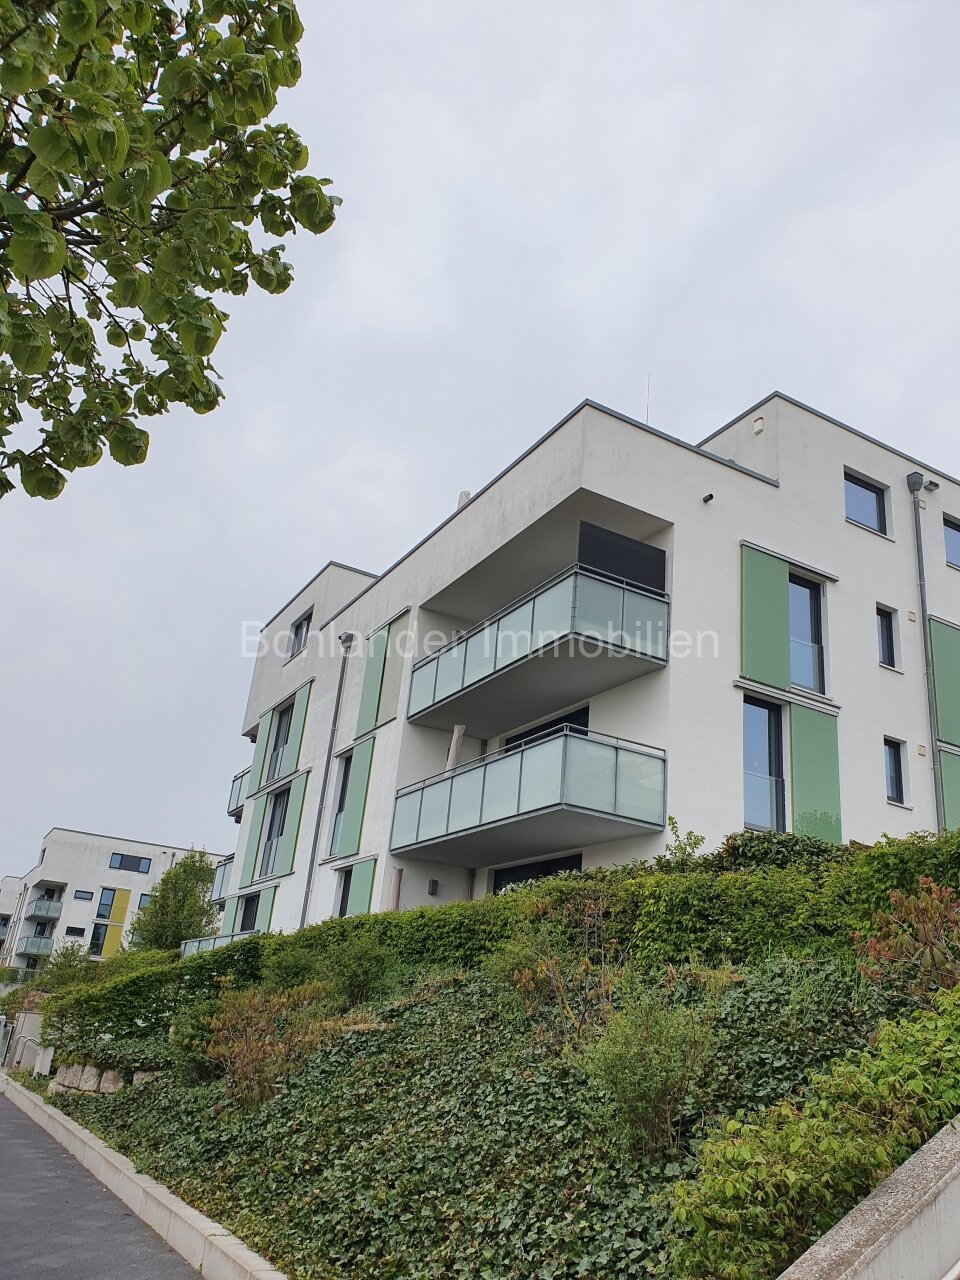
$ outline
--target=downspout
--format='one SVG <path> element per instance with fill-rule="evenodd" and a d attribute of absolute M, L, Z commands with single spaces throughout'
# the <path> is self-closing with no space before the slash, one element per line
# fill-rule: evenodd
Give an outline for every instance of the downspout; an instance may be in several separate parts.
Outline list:
<path fill-rule="evenodd" d="M 347 659 L 351 651 L 355 635 L 351 632 L 345 632 L 338 637 L 341 650 L 337 686 L 322 774 L 320 794 L 301 914 L 300 929 L 305 926 L 308 912 L 319 843 L 324 804 L 332 761 L 344 685 Z"/>
<path fill-rule="evenodd" d="M 942 792 L 933 668 L 922 536 L 920 492 L 924 484 L 924 475 L 916 471 L 907 475 L 907 484 L 913 500 L 914 527 L 924 654 L 927 707 L 932 750 L 936 813 L 938 832 L 946 830 Z"/>

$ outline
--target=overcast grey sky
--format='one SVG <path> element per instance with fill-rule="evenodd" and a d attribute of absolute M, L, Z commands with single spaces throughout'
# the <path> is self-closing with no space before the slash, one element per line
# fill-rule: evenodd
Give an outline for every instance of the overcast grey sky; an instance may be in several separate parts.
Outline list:
<path fill-rule="evenodd" d="M 518 4 L 302 0 L 304 77 L 279 108 L 309 143 L 312 172 L 333 177 L 345 204 L 332 232 L 291 243 L 298 279 L 286 296 L 228 300 L 234 316 L 216 354 L 228 399 L 213 416 L 173 415 L 154 424 L 149 462 L 125 471 L 108 461 L 74 477 L 54 504 L 13 496 L 0 503 L 0 597 L 3 603 L 0 874 L 33 866 L 43 833 L 54 824 L 229 852 L 238 830 L 224 815 L 231 776 L 251 758 L 239 731 L 251 666 L 240 655 L 241 622 L 267 618 L 330 557 L 378 572 L 450 512 L 461 489 L 476 490 L 586 395 L 642 419 L 652 370 L 651 423 L 680 437 L 697 440 L 776 387 L 953 473 L 960 472 L 955 380 L 960 289 L 960 95 L 956 82 L 960 8 L 954 0 L 660 0 L 519 0 Z"/>

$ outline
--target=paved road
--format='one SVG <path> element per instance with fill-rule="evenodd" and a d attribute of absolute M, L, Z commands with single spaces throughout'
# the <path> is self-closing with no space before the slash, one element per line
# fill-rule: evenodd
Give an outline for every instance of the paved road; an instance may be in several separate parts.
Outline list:
<path fill-rule="evenodd" d="M 0 1276 L 5 1280 L 43 1280 L 46 1276 L 72 1280 L 197 1280 L 197 1273 L 105 1188 L 52 1138 L 18 1110 L 9 1100 L 0 1096 Z"/>

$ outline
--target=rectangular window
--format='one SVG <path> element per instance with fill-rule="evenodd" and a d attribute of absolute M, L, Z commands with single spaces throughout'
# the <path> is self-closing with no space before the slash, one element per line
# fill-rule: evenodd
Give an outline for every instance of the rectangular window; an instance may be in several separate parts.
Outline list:
<path fill-rule="evenodd" d="M 883 488 L 845 472 L 845 513 L 848 520 L 883 534 L 887 532 L 885 492 Z"/>
<path fill-rule="evenodd" d="M 270 811 L 267 827 L 267 833 L 261 856 L 259 877 L 269 876 L 274 873 L 279 844 L 283 835 L 290 793 L 290 788 L 286 787 L 270 796 Z"/>
<path fill-rule="evenodd" d="M 339 886 L 339 899 L 337 909 L 337 915 L 342 918 L 346 916 L 348 911 L 350 891 L 352 878 L 352 867 L 348 867 L 340 873 Z"/>
<path fill-rule="evenodd" d="M 306 646 L 309 635 L 310 626 L 312 621 L 312 609 L 296 621 L 291 629 L 289 651 L 287 655 L 288 660 L 303 650 Z"/>
<path fill-rule="evenodd" d="M 103 948 L 107 932 L 107 926 L 104 924 L 94 924 L 92 929 L 91 940 L 89 948 L 90 954 L 98 957 L 102 955 Z"/>
<path fill-rule="evenodd" d="M 260 893 L 245 896 L 242 900 L 242 907 L 239 918 L 238 932 L 249 932 L 255 930 L 260 898 Z"/>
<path fill-rule="evenodd" d="M 946 556 L 946 563 L 960 569 L 960 524 L 944 516 L 944 532 Z"/>
<path fill-rule="evenodd" d="M 151 865 L 151 858 L 142 857 L 114 852 L 110 859 L 110 868 L 143 874 L 149 874 Z"/>
<path fill-rule="evenodd" d="M 890 668 L 896 668 L 896 654 L 894 612 L 882 606 L 878 605 L 876 609 L 877 624 L 879 661 L 881 665 Z"/>
<path fill-rule="evenodd" d="M 340 778 L 331 845 L 331 853 L 336 854 L 339 849 L 339 837 L 346 805 L 353 756 L 352 753 L 343 757 Z"/>
<path fill-rule="evenodd" d="M 904 785 L 902 751 L 902 743 L 897 740 L 884 738 L 884 749 L 887 801 L 899 804 L 904 804 Z"/>
<path fill-rule="evenodd" d="M 283 752 L 288 743 L 293 711 L 293 704 L 291 703 L 276 712 L 273 742 L 267 770 L 266 782 L 268 783 L 276 779 L 280 774 Z"/>
<path fill-rule="evenodd" d="M 789 580 L 790 674 L 791 684 L 823 693 L 824 688 L 824 674 L 821 611 L 821 585 L 791 573 Z"/>
<path fill-rule="evenodd" d="M 66 936 L 73 938 L 82 938 L 85 936 L 85 932 L 84 928 L 73 926 L 67 926 L 64 931 Z"/>
<path fill-rule="evenodd" d="M 34 935 L 36 937 L 43 937 L 47 936 L 48 923 L 44 922 L 41 922 L 34 925 L 35 930 Z"/>
<path fill-rule="evenodd" d="M 152 894 L 148 893 L 141 893 L 140 898 L 139 896 L 138 910 L 141 910 L 150 902 Z"/>
<path fill-rule="evenodd" d="M 92 891 L 78 890 L 74 890 L 74 897 L 76 900 L 87 901 L 92 901 L 94 896 Z"/>
<path fill-rule="evenodd" d="M 760 830 L 785 830 L 785 820 L 782 735 L 782 711 L 779 706 L 753 699 L 744 699 L 743 755 L 744 777 L 744 819 L 746 828 Z"/>
<path fill-rule="evenodd" d="M 116 891 L 112 888 L 104 888 L 101 892 L 100 898 L 96 914 L 96 919 L 109 919 L 113 905 Z"/>

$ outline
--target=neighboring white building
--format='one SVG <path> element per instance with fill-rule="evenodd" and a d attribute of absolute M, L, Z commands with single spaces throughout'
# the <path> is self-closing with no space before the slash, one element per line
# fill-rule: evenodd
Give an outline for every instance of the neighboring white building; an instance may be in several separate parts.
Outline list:
<path fill-rule="evenodd" d="M 256 928 L 288 931 L 327 916 L 476 898 L 514 879 L 555 869 L 649 859 L 664 850 L 666 814 L 715 843 L 746 824 L 862 841 L 960 822 L 960 482 L 776 392 L 696 447 L 586 401 L 378 578 L 331 563 L 264 627 L 242 730 L 256 744 L 251 769 L 236 779 L 229 808 L 240 823 L 237 855 L 217 873 L 225 936 Z M 921 593 L 915 520 L 922 534 L 925 596 Z"/>
<path fill-rule="evenodd" d="M 5 877 L 0 885 L 0 917 L 10 915 L 0 951 L 0 966 L 31 970 L 66 943 L 79 943 L 95 958 L 109 958 L 127 940 L 130 923 L 164 872 L 188 850 L 55 827 L 45 835 L 38 864 L 22 878 Z"/>
<path fill-rule="evenodd" d="M 17 904 L 19 896 L 20 880 L 14 876 L 2 876 L 0 880 L 0 955 L 7 936 L 9 925 Z"/>

